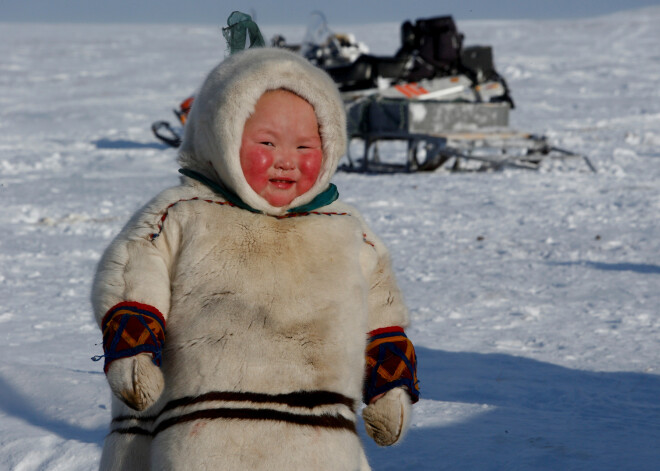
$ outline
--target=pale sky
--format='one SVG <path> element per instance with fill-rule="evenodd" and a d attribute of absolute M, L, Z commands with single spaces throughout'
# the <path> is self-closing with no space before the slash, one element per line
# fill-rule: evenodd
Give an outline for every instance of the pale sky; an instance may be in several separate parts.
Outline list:
<path fill-rule="evenodd" d="M 444 15 L 452 15 L 456 20 L 487 19 L 558 19 L 592 17 L 624 10 L 656 5 L 660 5 L 660 0 L 362 0 L 247 0 L 243 1 L 229 0 L 0 0 L 0 22 L 145 23 L 192 23 L 225 25 L 227 17 L 234 10 L 255 14 L 258 23 L 264 25 L 306 25 L 312 11 L 324 12 L 329 24 L 357 24 L 381 22 L 401 22 L 405 20 Z"/>

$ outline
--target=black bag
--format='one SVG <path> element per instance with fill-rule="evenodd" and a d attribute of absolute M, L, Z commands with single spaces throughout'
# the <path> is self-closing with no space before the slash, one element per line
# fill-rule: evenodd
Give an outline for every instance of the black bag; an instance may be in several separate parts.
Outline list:
<path fill-rule="evenodd" d="M 461 61 L 463 66 L 476 84 L 485 80 L 497 79 L 498 77 L 494 66 L 492 50 L 491 46 L 470 46 L 463 49 L 461 56 Z"/>
<path fill-rule="evenodd" d="M 417 81 L 421 79 L 454 74 L 460 70 L 462 44 L 464 36 L 457 30 L 455 22 L 451 16 L 444 16 L 426 19 L 420 19 L 413 25 L 409 22 L 403 23 L 401 31 L 402 46 L 396 56 L 413 54 L 415 62 L 407 77 L 411 81 Z"/>

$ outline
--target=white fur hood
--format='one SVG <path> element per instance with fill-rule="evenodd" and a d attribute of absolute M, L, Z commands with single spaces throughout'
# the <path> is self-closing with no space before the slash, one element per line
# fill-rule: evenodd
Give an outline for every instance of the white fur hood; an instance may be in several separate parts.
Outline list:
<path fill-rule="evenodd" d="M 244 51 L 231 56 L 211 71 L 195 98 L 191 112 L 186 123 L 184 137 L 179 156 L 179 162 L 183 168 L 195 171 L 214 182 L 218 182 L 237 195 L 249 206 L 270 215 L 282 215 L 289 209 L 307 204 L 327 188 L 346 147 L 346 120 L 343 104 L 335 83 L 325 72 L 311 64 L 300 55 L 283 49 L 273 48 L 258 48 Z M 275 208 L 251 188 L 244 177 L 240 163 L 240 149 L 244 124 L 254 111 L 257 101 L 267 90 L 281 89 L 288 90 L 302 97 L 313 106 L 318 120 L 323 152 L 323 165 L 316 184 L 306 193 L 296 198 L 287 206 Z"/>

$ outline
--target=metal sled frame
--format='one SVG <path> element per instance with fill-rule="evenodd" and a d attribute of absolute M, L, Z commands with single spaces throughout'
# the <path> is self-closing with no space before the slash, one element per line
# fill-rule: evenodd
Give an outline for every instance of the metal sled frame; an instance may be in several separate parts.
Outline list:
<path fill-rule="evenodd" d="M 462 162 L 471 161 L 479 163 L 477 170 L 497 170 L 507 166 L 533 170 L 538 168 L 543 160 L 548 158 L 557 159 L 578 158 L 583 160 L 588 169 L 595 172 L 595 168 L 587 157 L 550 145 L 545 136 L 519 132 L 504 129 L 472 132 L 453 132 L 428 134 L 400 132 L 380 132 L 352 133 L 349 137 L 351 142 L 355 139 L 362 139 L 364 146 L 363 156 L 357 158 L 351 155 L 350 146 L 346 156 L 348 163 L 339 167 L 343 171 L 381 173 L 432 171 L 446 165 L 452 172 L 466 169 Z M 396 162 L 384 161 L 379 154 L 378 144 L 384 141 L 403 141 L 407 143 L 407 150 L 404 158 Z M 424 156 L 419 152 L 425 149 Z"/>

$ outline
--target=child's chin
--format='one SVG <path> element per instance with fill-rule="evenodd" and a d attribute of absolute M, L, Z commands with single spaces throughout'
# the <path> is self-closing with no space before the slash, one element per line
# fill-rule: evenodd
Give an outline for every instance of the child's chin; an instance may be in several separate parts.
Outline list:
<path fill-rule="evenodd" d="M 282 207 L 287 205 L 291 203 L 295 199 L 295 195 L 268 195 L 265 199 L 271 206 L 276 207 Z"/>

